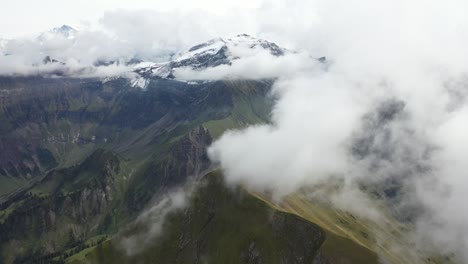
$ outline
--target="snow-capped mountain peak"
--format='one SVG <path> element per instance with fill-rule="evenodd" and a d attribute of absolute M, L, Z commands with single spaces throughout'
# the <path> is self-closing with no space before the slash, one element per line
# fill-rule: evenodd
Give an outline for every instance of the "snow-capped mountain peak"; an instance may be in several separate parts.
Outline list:
<path fill-rule="evenodd" d="M 78 30 L 70 26 L 66 25 L 63 25 L 59 27 L 56 27 L 48 31 L 44 32 L 38 36 L 38 40 L 41 42 L 58 36 L 61 37 L 71 40 L 75 39 L 76 34 Z"/>
<path fill-rule="evenodd" d="M 144 77 L 174 78 L 174 69 L 187 67 L 196 70 L 200 70 L 221 65 L 231 65 L 233 61 L 243 58 L 248 53 L 253 54 L 260 52 L 267 52 L 274 56 L 282 56 L 288 51 L 271 42 L 261 39 L 256 38 L 246 34 L 241 34 L 233 37 L 225 39 L 221 38 L 213 39 L 203 43 L 191 47 L 187 52 L 178 54 L 173 60 L 163 63 L 149 63 L 147 62 L 138 64 L 135 68 L 135 72 Z"/>
<path fill-rule="evenodd" d="M 274 43 L 259 39 L 246 34 L 241 34 L 234 37 L 225 39 L 221 38 L 214 39 L 198 45 L 194 46 L 188 50 L 188 52 L 181 54 L 173 61 L 178 62 L 189 60 L 195 64 L 190 64 L 196 68 L 200 66 L 209 66 L 213 67 L 218 65 L 204 65 L 205 60 L 211 55 L 213 56 L 218 54 L 218 59 L 227 59 L 234 60 L 243 55 L 236 52 L 240 47 L 248 50 L 257 49 L 262 49 L 268 51 L 275 56 L 283 56 L 286 50 L 278 46 Z M 216 61 L 220 64 L 223 64 L 222 61 Z"/>
<path fill-rule="evenodd" d="M 78 31 L 74 28 L 70 26 L 66 25 L 62 25 L 61 27 L 55 27 L 50 31 L 56 34 L 60 34 L 68 38 L 73 37 L 76 33 Z"/>

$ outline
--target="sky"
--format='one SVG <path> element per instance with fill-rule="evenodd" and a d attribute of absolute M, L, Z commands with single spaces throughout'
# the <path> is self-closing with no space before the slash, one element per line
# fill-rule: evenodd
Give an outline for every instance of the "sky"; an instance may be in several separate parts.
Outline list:
<path fill-rule="evenodd" d="M 82 0 L 78 1 L 64 0 L 46 0 L 42 1 L 26 0 L 18 0 L 16 1 L 3 1 L 0 11 L 0 37 L 9 38 L 17 37 L 45 31 L 51 28 L 65 24 L 73 26 L 78 28 L 96 25 L 105 12 L 119 9 L 130 10 L 135 10 L 150 9 L 160 11 L 167 11 L 176 10 L 180 11 L 195 10 L 203 10 L 211 13 L 224 14 L 235 8 L 245 8 L 249 9 L 256 8 L 260 5 L 260 0 L 240 0 L 236 1 L 220 0 L 199 0 L 195 1 L 177 0 L 168 1 L 164 0 Z"/>

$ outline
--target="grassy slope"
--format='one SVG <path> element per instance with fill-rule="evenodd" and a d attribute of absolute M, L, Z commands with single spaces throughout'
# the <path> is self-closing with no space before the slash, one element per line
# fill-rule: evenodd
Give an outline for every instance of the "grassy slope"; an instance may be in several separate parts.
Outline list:
<path fill-rule="evenodd" d="M 209 183 L 201 187 L 195 194 L 187 211 L 179 211 L 169 215 L 164 227 L 165 232 L 149 244 L 140 246 L 146 249 L 141 253 L 130 257 L 126 255 L 120 247 L 117 238 L 106 242 L 99 246 L 84 251 L 67 259 L 67 263 L 77 264 L 82 263 L 192 263 L 197 259 L 204 263 L 245 263 L 245 257 L 253 242 L 258 249 L 258 253 L 265 263 L 278 263 L 282 260 L 287 260 L 290 264 L 295 257 L 302 257 L 308 264 L 314 258 L 323 239 L 323 233 L 314 225 L 292 215 L 274 210 L 262 201 L 244 193 L 240 190 L 235 190 L 224 188 L 220 175 L 214 173 L 208 175 Z"/>
<path fill-rule="evenodd" d="M 253 194 L 259 198 L 269 203 L 277 209 L 292 213 L 320 226 L 327 232 L 327 238 L 322 248 L 325 255 L 334 261 L 345 258 L 352 263 L 378 263 L 378 255 L 384 258 L 388 263 L 444 263 L 436 258 L 427 259 L 417 252 L 415 253 L 410 244 L 403 239 L 408 228 L 389 216 L 387 223 L 373 223 L 327 206 L 310 200 L 300 193 L 290 196 L 283 204 L 275 205 L 266 197 L 260 194 Z M 243 128 L 248 124 L 256 124 L 268 122 L 269 113 L 272 105 L 258 104 L 264 107 L 254 106 L 257 99 L 245 96 L 241 91 L 237 93 L 239 99 L 236 103 L 232 115 L 222 120 L 214 120 L 204 124 L 216 138 L 220 137 L 225 130 Z"/>
<path fill-rule="evenodd" d="M 26 185 L 27 181 L 22 179 L 4 176 L 0 176 L 0 195 L 5 194 L 11 191 L 12 190 L 19 188 Z"/>
<path fill-rule="evenodd" d="M 291 206 L 293 199 L 289 198 L 287 202 L 279 205 L 274 203 L 264 195 L 257 193 L 251 192 L 251 194 L 259 199 L 264 201 L 272 207 L 286 212 L 295 214 L 319 226 L 325 230 L 326 234 L 326 239 L 321 249 L 324 256 L 331 260 L 338 261 L 347 261 L 350 263 L 379 263 L 377 254 L 371 249 L 355 240 L 354 237 L 350 237 L 344 232 L 340 232 L 335 228 L 333 224 L 329 224 L 328 221 L 334 222 L 335 221 L 330 215 L 328 219 L 324 219 L 324 211 L 319 209 L 319 207 L 312 203 L 305 205 Z"/>
<path fill-rule="evenodd" d="M 151 125 L 141 130 L 135 130 L 131 128 L 126 128 L 119 130 L 119 139 L 116 143 L 94 142 L 83 144 L 76 144 L 69 142 L 51 144 L 47 145 L 59 162 L 59 168 L 65 168 L 64 170 L 73 180 L 62 181 L 63 174 L 58 172 L 57 177 L 50 177 L 42 183 L 27 191 L 38 197 L 43 197 L 47 200 L 40 203 L 48 207 L 49 196 L 54 196 L 57 191 L 65 195 L 78 190 L 94 181 L 99 174 L 99 167 L 92 171 L 80 170 L 70 170 L 69 168 L 77 166 L 98 148 L 109 149 L 114 149 L 118 152 L 121 166 L 121 171 L 113 176 L 113 182 L 110 187 L 114 189 L 110 208 L 106 209 L 109 213 L 105 215 L 96 215 L 96 221 L 92 221 L 93 231 L 89 235 L 96 235 L 104 233 L 110 234 L 117 231 L 119 227 L 129 222 L 135 216 L 127 211 L 126 194 L 131 193 L 155 193 L 147 185 L 135 186 L 142 182 L 139 178 L 148 178 L 147 171 L 163 159 L 172 145 L 185 135 L 193 128 L 197 127 L 207 119 L 201 116 L 198 120 L 182 123 L 155 138 L 155 134 L 162 129 L 156 125 Z M 37 245 L 47 244 L 53 240 L 59 248 L 67 241 L 69 226 L 75 225 L 72 219 L 64 219 L 61 215 L 57 223 L 58 232 L 50 232 L 43 235 L 41 240 L 24 238 L 19 244 L 27 248 Z M 78 133 L 83 137 L 90 140 L 94 135 L 95 125 L 88 123 L 81 123 L 77 131 L 68 120 L 64 120 L 48 127 L 41 127 L 45 134 L 55 134 L 74 135 Z M 234 101 L 243 103 L 243 124 L 259 122 L 260 118 L 248 112 L 251 106 L 258 103 L 250 102 L 247 94 L 254 91 L 255 85 L 250 82 L 246 82 L 242 84 L 230 83 L 231 87 L 238 98 Z M 22 200 L 0 211 L 0 224 L 13 212 L 22 206 Z M 8 249 L 16 246 L 12 243 L 3 250 L 8 255 L 15 252 Z M 258 95 L 253 97 L 256 101 L 264 100 Z M 111 129 L 108 133 L 114 133 Z M 1 185 L 7 186 L 7 183 Z"/>
<path fill-rule="evenodd" d="M 238 129 L 253 124 L 260 124 L 268 122 L 271 109 L 273 102 L 273 98 L 265 98 L 264 94 L 259 94 L 254 92 L 256 88 L 254 83 L 245 81 L 245 82 L 240 81 L 232 82 L 227 81 L 226 84 L 231 88 L 236 99 L 234 102 L 234 108 L 229 116 L 220 120 L 212 120 L 204 123 L 203 126 L 209 130 L 213 138 L 219 138 L 227 129 Z"/>
<path fill-rule="evenodd" d="M 330 225 L 328 225 L 316 218 L 311 217 L 304 213 L 298 213 L 298 210 L 292 210 L 288 208 L 276 206 L 269 202 L 269 200 L 258 194 L 253 194 L 277 209 L 282 210 L 296 214 L 324 228 L 327 232 L 326 240 L 323 247 L 324 253 L 331 257 L 338 256 L 348 259 L 352 263 L 377 263 L 377 255 L 366 247 L 348 236 L 342 232 L 338 232 Z M 256 99 L 248 98 L 242 93 L 238 91 L 237 95 L 240 99 L 235 103 L 232 115 L 222 120 L 212 120 L 203 125 L 210 130 L 214 138 L 219 138 L 223 132 L 229 129 L 238 129 L 244 127 L 248 123 L 267 123 L 269 112 L 272 106 L 263 104 L 263 108 L 259 108 L 257 111 L 253 111 L 253 106 Z M 315 215 L 315 208 L 304 207 L 305 212 Z"/>
<path fill-rule="evenodd" d="M 264 195 L 256 193 L 253 194 L 259 198 L 270 203 L 270 205 L 280 210 L 295 214 L 305 219 L 318 225 L 327 231 L 327 238 L 322 248 L 324 255 L 331 259 L 341 259 L 345 256 L 354 263 L 377 263 L 378 257 L 387 263 L 453 263 L 450 259 L 438 256 L 428 258 L 420 252 L 416 252 L 411 244 L 405 238 L 405 232 L 408 232 L 409 227 L 402 224 L 388 215 L 385 222 L 376 223 L 336 209 L 326 204 L 309 199 L 302 193 L 297 193 L 288 197 L 278 205 L 274 203 Z"/>
<path fill-rule="evenodd" d="M 294 210 L 290 207 L 289 208 L 276 206 L 267 199 L 259 194 L 253 194 L 278 210 L 288 211 L 306 219 L 311 222 L 320 226 L 326 231 L 326 239 L 322 249 L 324 254 L 331 259 L 346 259 L 352 263 L 378 263 L 378 259 L 377 255 L 373 250 L 354 239 L 343 232 L 338 232 L 337 229 L 323 221 L 320 216 L 324 215 L 323 211 L 318 211 L 313 203 L 306 205 L 302 208 L 303 212 L 299 213 L 300 206 Z M 238 129 L 244 127 L 248 124 L 266 123 L 271 109 L 271 105 L 264 105 L 256 111 L 252 111 L 252 103 L 257 99 L 244 96 L 242 92 L 238 92 L 239 101 L 235 102 L 234 107 L 233 114 L 226 118 L 221 120 L 213 120 L 204 124 L 210 131 L 215 139 L 219 137 L 228 129 Z M 328 220 L 333 221 L 330 216 Z"/>

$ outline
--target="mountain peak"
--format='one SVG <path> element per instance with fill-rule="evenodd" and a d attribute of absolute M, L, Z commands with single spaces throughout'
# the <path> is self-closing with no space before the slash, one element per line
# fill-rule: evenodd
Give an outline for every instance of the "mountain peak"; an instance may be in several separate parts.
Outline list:
<path fill-rule="evenodd" d="M 65 24 L 59 27 L 54 27 L 52 30 L 52 31 L 57 32 L 73 32 L 77 31 L 76 29 L 68 25 Z"/>
<path fill-rule="evenodd" d="M 189 49 L 188 53 L 194 52 L 198 52 L 208 50 L 215 50 L 224 47 L 230 48 L 235 47 L 243 46 L 251 49 L 258 48 L 262 48 L 270 51 L 272 55 L 279 56 L 284 55 L 285 49 L 280 47 L 276 44 L 263 39 L 260 39 L 247 34 L 238 34 L 233 37 L 225 39 L 221 38 L 216 38 L 200 44 L 194 46 Z"/>
<path fill-rule="evenodd" d="M 194 46 L 184 53 L 180 53 L 171 61 L 163 63 L 142 63 L 136 66 L 135 71 L 143 77 L 156 77 L 174 79 L 173 71 L 178 68 L 190 68 L 194 70 L 200 70 L 215 67 L 221 65 L 231 65 L 235 60 L 254 54 L 258 51 L 267 51 L 272 55 L 277 57 L 282 56 L 288 51 L 284 48 L 279 47 L 277 44 L 245 34 L 239 34 L 230 38 L 216 38 Z"/>
<path fill-rule="evenodd" d="M 75 37 L 74 36 L 78 31 L 78 30 L 68 25 L 65 24 L 59 27 L 56 27 L 49 31 L 51 33 L 64 36 L 65 37 L 70 39 Z"/>

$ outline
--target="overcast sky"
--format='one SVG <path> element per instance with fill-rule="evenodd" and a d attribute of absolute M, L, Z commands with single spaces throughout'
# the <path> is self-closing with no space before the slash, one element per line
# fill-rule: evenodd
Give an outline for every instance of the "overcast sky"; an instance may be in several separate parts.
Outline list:
<path fill-rule="evenodd" d="M 224 14 L 235 8 L 257 8 L 260 4 L 261 0 L 239 0 L 235 1 L 225 0 L 199 0 L 195 1 L 175 0 L 134 0 L 130 1 L 126 0 L 82 0 L 78 1 L 60 0 L 45 0 L 41 1 L 29 0 L 17 0 L 13 1 L 3 1 L 0 11 L 0 37 L 11 38 L 44 31 L 63 24 L 67 24 L 79 28 L 89 24 L 95 25 L 99 19 L 105 12 L 120 9 L 134 10 L 143 9 L 151 9 L 159 11 L 165 11 L 174 10 L 183 11 L 200 9 L 206 11 L 218 14 Z"/>

